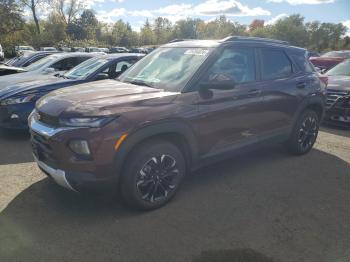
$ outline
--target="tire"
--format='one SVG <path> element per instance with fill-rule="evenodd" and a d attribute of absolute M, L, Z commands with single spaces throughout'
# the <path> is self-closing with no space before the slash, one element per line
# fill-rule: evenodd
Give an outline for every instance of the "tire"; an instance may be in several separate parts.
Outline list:
<path fill-rule="evenodd" d="M 291 154 L 298 155 L 302 155 L 308 153 L 312 148 L 317 138 L 318 133 L 319 129 L 319 119 L 318 115 L 315 111 L 311 110 L 305 110 L 300 116 L 296 122 L 291 135 L 287 143 L 288 150 Z"/>
<path fill-rule="evenodd" d="M 161 140 L 152 140 L 138 146 L 133 151 L 127 160 L 123 172 L 120 191 L 123 199 L 129 206 L 141 210 L 151 210 L 156 209 L 166 204 L 174 196 L 180 185 L 186 172 L 186 165 L 184 157 L 181 151 L 174 144 Z"/>

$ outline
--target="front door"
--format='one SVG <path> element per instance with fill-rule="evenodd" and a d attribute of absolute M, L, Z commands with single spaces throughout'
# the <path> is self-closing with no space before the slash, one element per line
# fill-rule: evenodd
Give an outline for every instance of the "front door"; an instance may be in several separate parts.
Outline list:
<path fill-rule="evenodd" d="M 200 137 L 199 144 L 200 155 L 205 156 L 227 150 L 236 144 L 252 141 L 259 135 L 260 126 L 264 124 L 263 114 L 264 110 L 262 110 L 263 100 L 261 93 L 260 85 L 256 80 L 257 71 L 256 62 L 256 52 L 254 48 L 240 47 L 227 47 L 218 56 L 216 60 L 205 72 L 200 79 L 198 89 L 198 99 L 197 103 L 200 116 L 197 120 Z"/>

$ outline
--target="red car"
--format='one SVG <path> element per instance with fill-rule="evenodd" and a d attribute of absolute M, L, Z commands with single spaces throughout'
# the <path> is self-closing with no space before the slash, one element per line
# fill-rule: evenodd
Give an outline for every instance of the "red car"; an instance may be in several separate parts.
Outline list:
<path fill-rule="evenodd" d="M 311 62 L 314 66 L 324 70 L 327 70 L 343 61 L 348 58 L 350 58 L 350 50 L 347 50 L 343 51 L 334 51 L 328 52 L 319 57 L 311 57 L 310 60 Z"/>

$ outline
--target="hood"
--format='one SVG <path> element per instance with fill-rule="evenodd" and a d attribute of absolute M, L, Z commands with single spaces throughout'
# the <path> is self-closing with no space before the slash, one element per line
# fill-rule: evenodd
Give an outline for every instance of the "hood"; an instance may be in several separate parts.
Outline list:
<path fill-rule="evenodd" d="M 0 90 L 7 87 L 25 83 L 31 82 L 35 80 L 41 80 L 53 78 L 55 76 L 48 74 L 42 74 L 36 71 L 28 71 L 30 72 L 25 72 L 18 74 L 14 74 L 10 75 L 0 76 Z"/>
<path fill-rule="evenodd" d="M 340 57 L 311 57 L 310 60 L 311 61 L 313 65 L 322 67 L 329 68 L 345 60 L 344 58 Z"/>
<path fill-rule="evenodd" d="M 328 78 L 328 82 L 327 89 L 337 91 L 345 91 L 350 93 L 350 76 L 333 76 L 329 75 Z"/>
<path fill-rule="evenodd" d="M 4 99 L 9 97 L 20 93 L 29 91 L 38 92 L 48 92 L 51 90 L 55 89 L 60 86 L 65 86 L 78 80 L 76 80 L 66 79 L 52 76 L 50 77 L 41 79 L 22 82 L 12 86 L 8 86 L 2 89 L 0 89 L 0 99 Z"/>
<path fill-rule="evenodd" d="M 64 118 L 90 116 L 96 116 L 119 115 L 128 111 L 141 110 L 145 109 L 151 105 L 168 103 L 171 100 L 179 93 L 175 92 L 165 92 L 164 90 L 141 86 L 124 83 L 113 80 L 103 80 L 74 86 L 69 88 L 64 88 L 50 93 L 38 101 L 36 106 L 37 110 L 51 116 Z"/>
<path fill-rule="evenodd" d="M 0 76 L 2 76 L 14 74 L 19 73 L 26 72 L 26 70 L 24 68 L 12 66 L 1 64 L 0 67 Z"/>

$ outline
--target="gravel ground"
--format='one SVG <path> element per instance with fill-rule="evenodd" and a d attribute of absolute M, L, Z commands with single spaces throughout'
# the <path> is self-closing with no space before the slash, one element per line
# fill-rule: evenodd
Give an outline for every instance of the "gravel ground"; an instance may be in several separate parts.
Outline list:
<path fill-rule="evenodd" d="M 281 146 L 273 146 L 248 153 L 200 170 L 188 177 L 173 201 L 159 210 L 143 213 L 129 210 L 117 201 L 76 195 L 56 186 L 41 173 L 33 162 L 27 135 L 15 133 L 0 133 L 0 261 L 180 261 L 220 261 L 269 262 L 273 261 L 302 262 L 350 262 L 350 130 L 341 130 L 323 126 L 314 149 L 307 155 L 300 157 L 289 156 Z"/>

